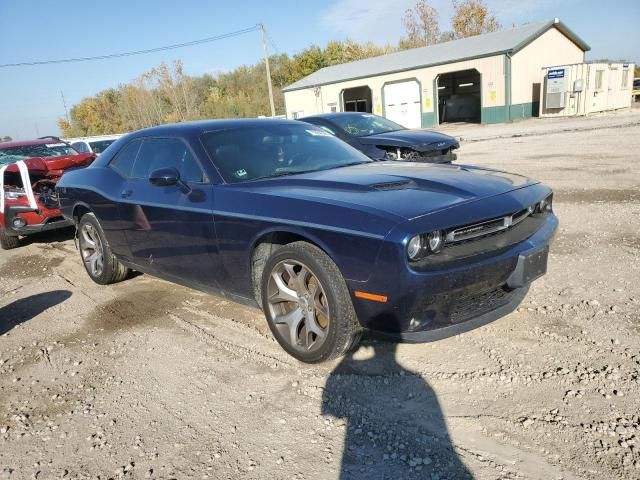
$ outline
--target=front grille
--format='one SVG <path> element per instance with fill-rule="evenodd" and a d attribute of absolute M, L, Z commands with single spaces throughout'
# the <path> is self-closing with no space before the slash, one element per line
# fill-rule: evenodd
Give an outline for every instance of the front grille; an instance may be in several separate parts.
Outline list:
<path fill-rule="evenodd" d="M 516 212 L 512 214 L 484 221 L 455 228 L 447 232 L 445 237 L 448 244 L 462 242 L 468 240 L 486 236 L 508 229 L 518 224 L 523 221 L 533 213 L 533 207 L 529 207 Z"/>
<path fill-rule="evenodd" d="M 451 305 L 450 310 L 450 321 L 453 323 L 459 323 L 469 319 L 486 313 L 507 304 L 511 299 L 516 291 L 509 291 L 502 286 L 490 291 L 457 298 Z"/>

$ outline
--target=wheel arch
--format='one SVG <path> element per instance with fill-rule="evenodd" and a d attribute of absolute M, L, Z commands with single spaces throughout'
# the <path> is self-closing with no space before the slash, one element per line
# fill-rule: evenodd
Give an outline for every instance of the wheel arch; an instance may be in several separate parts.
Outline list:
<path fill-rule="evenodd" d="M 306 231 L 291 227 L 279 226 L 263 231 L 252 240 L 249 258 L 250 263 L 249 267 L 254 297 L 258 303 L 258 305 L 262 305 L 260 284 L 265 265 L 268 259 L 278 248 L 291 243 L 299 241 L 303 241 L 311 244 L 322 250 L 328 256 L 337 264 L 333 252 L 320 239 Z"/>
<path fill-rule="evenodd" d="M 72 212 L 73 221 L 78 225 L 80 221 L 81 217 L 88 213 L 94 213 L 92 209 L 85 202 L 79 202 L 74 205 Z"/>

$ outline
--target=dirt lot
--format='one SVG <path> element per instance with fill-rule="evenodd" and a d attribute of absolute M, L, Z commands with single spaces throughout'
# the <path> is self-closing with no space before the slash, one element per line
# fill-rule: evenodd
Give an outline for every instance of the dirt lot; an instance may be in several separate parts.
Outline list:
<path fill-rule="evenodd" d="M 464 138 L 459 161 L 524 173 L 542 180 L 556 189 L 555 207 L 562 223 L 552 249 L 549 274 L 535 283 L 520 310 L 486 327 L 448 340 L 422 345 L 393 345 L 368 341 L 353 356 L 327 365 L 305 366 L 286 356 L 272 339 L 260 312 L 142 275 L 111 287 L 97 287 L 85 275 L 69 232 L 39 236 L 18 250 L 0 253 L 0 478 L 180 478 L 277 479 L 396 478 L 457 479 L 469 474 L 478 479 L 640 479 L 640 161 L 640 112 L 574 120 L 535 120 L 509 125 L 482 127 L 454 126 L 446 130 Z"/>

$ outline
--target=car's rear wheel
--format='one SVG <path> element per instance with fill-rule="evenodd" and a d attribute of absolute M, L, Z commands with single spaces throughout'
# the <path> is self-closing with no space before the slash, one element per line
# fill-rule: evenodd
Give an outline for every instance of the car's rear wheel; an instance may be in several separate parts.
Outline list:
<path fill-rule="evenodd" d="M 5 230 L 2 228 L 0 228 L 0 249 L 7 250 L 16 248 L 20 245 L 20 241 L 18 236 L 13 236 L 7 235 Z"/>
<path fill-rule="evenodd" d="M 278 249 L 266 263 L 262 278 L 261 291 L 263 307 L 269 326 L 280 345 L 290 354 L 299 360 L 308 363 L 322 362 L 343 355 L 357 344 L 362 333 L 362 329 L 356 317 L 352 302 L 345 282 L 337 266 L 322 250 L 306 242 L 294 242 Z"/>
<path fill-rule="evenodd" d="M 103 230 L 94 214 L 86 213 L 80 220 L 78 228 L 78 239 L 81 256 L 85 269 L 93 281 L 101 285 L 105 285 L 122 281 L 127 275 L 129 271 L 126 267 L 121 264 L 113 254 L 106 240 Z"/>

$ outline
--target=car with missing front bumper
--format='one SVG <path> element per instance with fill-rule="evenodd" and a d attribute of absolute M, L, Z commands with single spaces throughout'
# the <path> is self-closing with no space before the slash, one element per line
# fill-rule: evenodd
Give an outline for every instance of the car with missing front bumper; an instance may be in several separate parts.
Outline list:
<path fill-rule="evenodd" d="M 9 249 L 19 247 L 19 237 L 70 226 L 74 224 L 63 217 L 59 209 L 55 185 L 66 170 L 87 166 L 96 155 L 76 151 L 72 146 L 56 137 L 47 137 L 33 140 L 0 143 L 0 248 Z"/>
<path fill-rule="evenodd" d="M 354 346 L 365 331 L 396 340 L 419 342 L 444 338 L 495 320 L 516 308 L 532 282 L 546 272 L 549 246 L 558 223 L 552 207 L 552 192 L 548 187 L 522 176 L 482 168 L 395 161 L 373 161 L 321 129 L 299 121 L 267 120 L 206 121 L 156 127 L 122 137 L 87 169 L 68 172 L 56 186 L 64 216 L 78 225 L 79 254 L 89 276 L 100 285 L 124 280 L 130 268 L 261 308 L 276 339 L 285 350 L 303 362 L 319 362 L 341 355 Z"/>
<path fill-rule="evenodd" d="M 332 112 L 305 117 L 298 120 L 315 125 L 346 142 L 374 160 L 396 160 L 435 163 L 450 163 L 457 159 L 456 151 L 460 146 L 457 139 L 444 133 L 428 130 L 407 129 L 401 125 L 386 118 L 371 113 L 353 112 Z"/>

